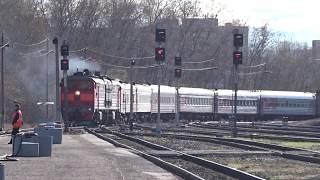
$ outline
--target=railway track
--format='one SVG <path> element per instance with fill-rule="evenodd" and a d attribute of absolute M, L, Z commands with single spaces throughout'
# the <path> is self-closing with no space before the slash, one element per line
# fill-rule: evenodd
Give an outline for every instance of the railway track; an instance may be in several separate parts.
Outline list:
<path fill-rule="evenodd" d="M 178 155 L 175 157 L 178 158 L 180 165 L 185 163 L 190 164 L 191 168 L 189 166 L 189 170 L 201 169 L 205 171 L 210 173 L 203 176 L 207 177 L 211 177 L 213 173 L 221 173 L 226 179 L 230 179 L 230 177 L 238 179 L 264 179 L 236 169 L 225 166 L 221 164 L 197 157 L 191 155 L 180 151 L 175 150 L 146 141 L 145 140 L 130 136 L 117 132 L 105 129 L 107 133 L 114 135 L 123 139 L 130 140 L 128 141 L 136 143 L 140 146 L 142 145 L 147 147 L 147 150 L 153 149 L 153 150 L 170 152 Z M 95 132 L 87 128 L 86 129 L 87 131 L 116 145 L 128 148 L 134 150 L 138 154 L 150 160 L 158 162 L 156 164 L 160 165 L 165 168 L 170 170 L 182 177 L 185 178 L 191 177 L 198 178 L 195 174 L 184 169 L 183 174 L 181 169 L 177 169 L 174 165 L 171 167 L 172 163 L 165 163 L 165 165 L 161 164 L 165 162 L 160 162 L 157 158 L 145 152 L 139 151 L 134 148 L 127 145 L 119 145 L 119 142 Z M 174 171 L 179 171 L 177 172 Z"/>
<path fill-rule="evenodd" d="M 229 138 L 217 137 L 213 137 L 214 133 L 213 134 L 203 131 L 199 131 L 179 130 L 175 129 L 171 130 L 167 129 L 168 130 L 162 130 L 169 133 L 162 133 L 161 136 L 169 136 L 177 138 L 198 140 L 205 142 L 209 142 L 227 145 L 248 150 L 264 150 L 274 152 L 278 156 L 295 160 L 320 164 L 320 151 L 314 151 L 306 149 L 289 147 L 285 146 L 278 145 L 259 142 L 239 139 Z M 186 134 L 174 134 L 178 132 L 179 133 L 188 133 Z M 153 136 L 153 133 L 146 134 L 144 135 L 149 135 Z M 194 135 L 197 133 L 202 135 Z M 151 127 L 147 127 L 148 130 Z M 141 127 L 143 126 L 138 126 Z"/>
<path fill-rule="evenodd" d="M 237 127 L 237 131 L 240 132 L 258 133 L 269 134 L 273 134 L 291 136 L 303 137 L 314 138 L 320 138 L 320 133 L 305 132 L 297 131 L 279 130 L 260 129 L 251 128 Z M 203 125 L 205 124 L 191 124 L 188 126 L 194 127 L 210 129 L 223 130 L 231 132 L 231 127 L 211 125 L 209 124 Z"/>
<path fill-rule="evenodd" d="M 288 126 L 275 125 L 256 123 L 253 124 L 255 125 L 249 124 L 244 124 L 238 123 L 237 125 L 238 127 L 256 129 L 260 129 L 277 130 L 289 131 L 306 132 L 319 133 L 320 131 L 320 127 L 312 127 L 296 126 L 292 126 L 288 125 Z M 206 124 L 214 126 L 218 126 L 229 127 L 229 125 L 225 124 L 220 124 L 220 125 L 216 123 L 209 122 L 207 123 L 198 123 L 201 124 Z"/>
<path fill-rule="evenodd" d="M 254 139 L 254 138 L 259 139 L 264 138 L 262 139 L 281 140 L 295 141 L 314 142 L 320 142 L 320 138 L 303 137 L 284 135 L 281 136 L 277 135 L 271 135 L 265 134 L 251 133 L 249 134 L 244 132 L 240 133 L 239 131 L 238 136 L 239 137 Z M 226 137 L 230 136 L 230 129 L 223 129 L 225 130 L 218 129 L 218 131 L 212 131 L 212 129 L 204 126 L 198 127 L 198 125 L 194 126 L 190 126 L 195 128 L 193 129 L 181 129 L 177 128 L 165 129 L 161 130 L 164 132 L 180 132 L 197 134 L 210 135 L 218 137 Z M 138 125 L 137 123 L 136 127 L 146 129 L 152 130 L 155 129 L 149 126 Z M 204 132 L 203 129 L 208 129 Z"/>

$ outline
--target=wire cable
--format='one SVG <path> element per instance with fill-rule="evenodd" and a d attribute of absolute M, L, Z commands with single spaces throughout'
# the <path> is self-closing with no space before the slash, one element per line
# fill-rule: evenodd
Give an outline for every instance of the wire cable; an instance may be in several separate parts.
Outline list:
<path fill-rule="evenodd" d="M 107 57 L 116 58 L 122 60 L 141 60 L 154 58 L 156 56 L 141 57 L 127 57 L 112 55 L 104 53 L 101 53 L 90 49 L 86 49 L 89 51 L 93 52 L 93 53 L 101 55 Z"/>
<path fill-rule="evenodd" d="M 260 72 L 256 72 L 244 73 L 239 73 L 240 76 L 247 76 L 260 74 L 269 73 L 271 74 L 273 72 L 269 71 L 258 71 Z"/>
<path fill-rule="evenodd" d="M 0 47 L 0 49 L 4 48 L 9 45 L 9 42 L 7 42 L 7 43 Z"/>
<path fill-rule="evenodd" d="M 44 38 L 46 39 L 42 40 L 39 42 L 31 44 L 25 44 L 17 42 L 13 42 L 13 44 L 20 46 L 30 47 L 42 44 L 46 42 L 48 42 L 46 41 L 50 39 L 48 38 Z"/>
<path fill-rule="evenodd" d="M 197 62 L 182 62 L 182 64 L 198 64 L 208 62 L 215 61 L 217 60 L 213 58 L 211 59 L 205 60 Z"/>
<path fill-rule="evenodd" d="M 211 70 L 215 70 L 219 68 L 217 67 L 209 67 L 207 68 L 193 69 L 181 69 L 184 71 L 202 71 Z"/>
<path fill-rule="evenodd" d="M 88 49 L 86 48 L 81 48 L 83 49 L 74 50 L 70 50 L 69 53 L 83 52 L 84 51 Z"/>
<path fill-rule="evenodd" d="M 266 66 L 266 63 L 261 63 L 263 64 L 259 64 L 250 66 L 244 66 L 241 68 L 254 68 Z"/>
<path fill-rule="evenodd" d="M 81 61 L 89 62 L 92 63 L 96 63 L 100 65 L 103 65 L 113 67 L 125 69 L 129 69 L 132 67 L 126 66 L 117 65 L 109 64 L 107 63 L 100 60 L 101 61 L 94 60 L 90 58 L 86 59 L 81 59 Z M 133 69 L 144 69 L 156 67 L 159 65 L 157 64 L 151 64 L 153 65 L 145 66 L 132 66 Z"/>

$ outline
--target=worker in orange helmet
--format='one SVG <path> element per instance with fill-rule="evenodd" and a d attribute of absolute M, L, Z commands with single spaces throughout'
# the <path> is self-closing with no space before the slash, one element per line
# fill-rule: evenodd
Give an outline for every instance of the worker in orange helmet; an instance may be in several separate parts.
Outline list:
<path fill-rule="evenodd" d="M 13 112 L 12 128 L 13 126 L 12 133 L 11 132 L 13 138 L 13 136 L 14 136 L 19 133 L 19 129 L 21 128 L 23 124 L 22 113 L 20 108 L 20 104 L 15 104 L 15 109 L 16 107 L 14 114 Z M 11 138 L 10 142 L 7 144 L 12 144 L 12 138 Z"/>

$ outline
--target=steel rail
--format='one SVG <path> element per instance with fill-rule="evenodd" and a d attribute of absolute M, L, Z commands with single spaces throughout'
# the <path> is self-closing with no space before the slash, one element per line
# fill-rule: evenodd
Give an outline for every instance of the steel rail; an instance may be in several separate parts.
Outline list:
<path fill-rule="evenodd" d="M 232 177 L 242 179 L 251 180 L 255 179 L 256 180 L 260 179 L 260 180 L 264 178 L 262 178 L 236 169 L 211 161 L 201 158 L 190 155 L 183 152 L 174 150 L 167 147 L 166 147 L 149 142 L 138 138 L 133 137 L 117 132 L 109 130 L 105 128 L 103 129 L 113 134 L 125 139 L 133 141 L 137 143 L 142 144 L 146 146 L 151 148 L 157 145 L 159 149 L 169 150 L 170 151 L 178 153 L 184 160 L 192 162 L 210 169 L 224 174 Z"/>
<path fill-rule="evenodd" d="M 152 156 L 141 151 L 135 149 L 129 146 L 118 142 L 112 139 L 102 135 L 89 129 L 90 128 L 85 127 L 84 129 L 89 133 L 94 135 L 99 138 L 108 142 L 118 147 L 120 147 L 132 150 L 132 152 L 146 159 L 163 168 L 185 179 L 196 180 L 204 180 L 204 179 L 186 170 L 175 165 L 162 160 L 161 159 L 154 156 Z"/>

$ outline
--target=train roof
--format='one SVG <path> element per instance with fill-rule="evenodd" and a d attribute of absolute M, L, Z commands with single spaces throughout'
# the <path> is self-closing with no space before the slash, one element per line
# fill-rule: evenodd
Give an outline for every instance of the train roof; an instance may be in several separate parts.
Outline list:
<path fill-rule="evenodd" d="M 176 91 L 175 87 L 168 86 L 162 85 L 160 87 L 160 93 L 175 93 Z M 156 93 L 158 90 L 158 85 L 150 85 L 151 89 L 152 87 L 153 93 Z"/>
<path fill-rule="evenodd" d="M 286 91 L 261 91 L 261 97 L 264 98 L 287 98 L 304 99 L 313 99 L 315 98 L 315 94 L 314 93 L 306 92 L 287 91 Z"/>
<path fill-rule="evenodd" d="M 150 91 L 150 93 L 152 89 L 151 89 L 150 85 L 146 85 L 136 84 L 133 86 L 139 90 Z"/>
<path fill-rule="evenodd" d="M 260 95 L 260 90 L 259 92 L 255 91 L 245 90 L 238 90 L 237 93 L 238 96 L 251 97 L 259 97 Z M 234 91 L 232 90 L 224 89 L 221 89 L 214 91 L 219 94 L 217 95 L 223 96 L 234 95 Z"/>
<path fill-rule="evenodd" d="M 179 90 L 179 94 L 183 94 L 196 95 L 203 95 L 214 96 L 214 91 L 209 89 L 197 88 L 181 87 Z"/>

